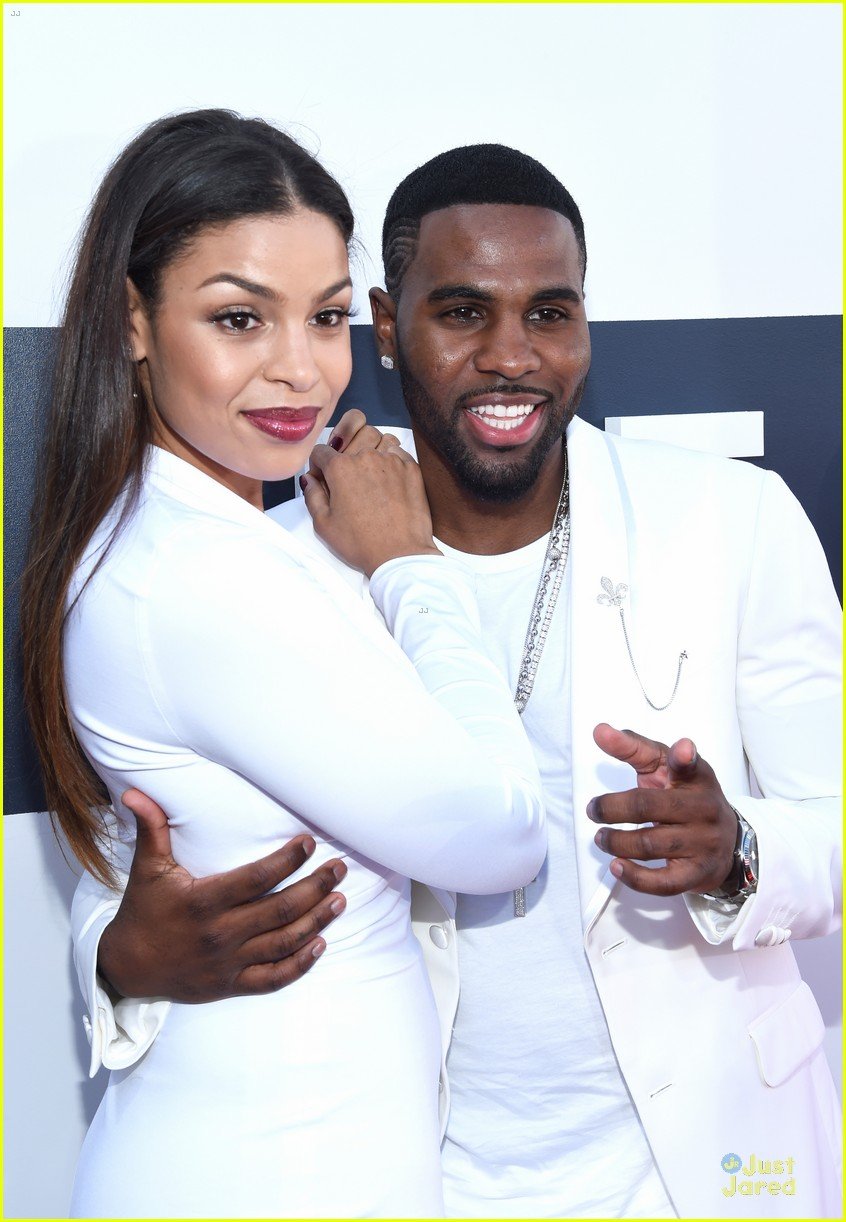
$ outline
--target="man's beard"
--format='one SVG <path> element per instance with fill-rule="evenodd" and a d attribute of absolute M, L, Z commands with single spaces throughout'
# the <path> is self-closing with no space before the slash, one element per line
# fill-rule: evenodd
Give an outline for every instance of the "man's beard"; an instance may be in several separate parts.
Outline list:
<path fill-rule="evenodd" d="M 586 374 L 563 406 L 561 400 L 546 400 L 542 408 L 546 416 L 539 433 L 525 452 L 509 454 L 508 450 L 496 450 L 497 460 L 487 461 L 477 456 L 463 440 L 456 425 L 464 408 L 457 402 L 449 419 L 441 415 L 435 402 L 400 357 L 398 367 L 403 397 L 414 428 L 454 473 L 463 488 L 481 501 L 504 504 L 516 502 L 533 486 L 550 451 L 562 438 L 568 424 L 577 411 L 585 386 Z M 522 393 L 536 395 L 543 392 L 520 384 L 502 383 L 495 387 L 490 386 L 471 392 L 474 398 L 481 393 Z"/>

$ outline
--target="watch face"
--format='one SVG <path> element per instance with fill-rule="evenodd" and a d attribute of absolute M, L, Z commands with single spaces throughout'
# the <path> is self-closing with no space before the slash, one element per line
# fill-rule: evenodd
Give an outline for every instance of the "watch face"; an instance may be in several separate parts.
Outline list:
<path fill-rule="evenodd" d="M 756 834 L 752 828 L 747 826 L 743 834 L 740 851 L 743 864 L 743 872 L 746 885 L 753 886 L 757 884 L 758 878 L 758 861 L 757 838 Z"/>

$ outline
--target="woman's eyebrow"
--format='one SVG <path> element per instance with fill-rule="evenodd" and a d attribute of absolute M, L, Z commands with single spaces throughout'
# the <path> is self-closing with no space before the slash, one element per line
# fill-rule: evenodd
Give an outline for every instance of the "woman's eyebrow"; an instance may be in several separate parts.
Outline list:
<path fill-rule="evenodd" d="M 217 283 L 230 283 L 243 290 L 271 301 L 277 301 L 278 297 L 274 290 L 268 287 L 239 276 L 233 273 L 225 272 L 220 272 L 202 282 L 198 287 L 202 288 Z"/>
<path fill-rule="evenodd" d="M 214 275 L 201 283 L 198 287 L 202 288 L 218 283 L 230 283 L 246 292 L 256 295 L 270 301 L 276 302 L 280 300 L 279 295 L 269 287 L 228 272 L 222 272 Z M 350 277 L 345 277 L 330 286 L 315 296 L 315 301 L 323 301 L 352 285 Z"/>
<path fill-rule="evenodd" d="M 344 289 L 352 286 L 351 278 L 348 276 L 333 284 L 316 297 L 316 301 L 323 301 L 333 296 Z"/>

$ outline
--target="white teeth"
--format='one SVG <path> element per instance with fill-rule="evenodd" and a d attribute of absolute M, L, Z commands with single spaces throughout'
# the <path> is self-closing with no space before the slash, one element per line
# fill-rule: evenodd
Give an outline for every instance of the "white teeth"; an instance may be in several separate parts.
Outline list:
<path fill-rule="evenodd" d="M 510 420 L 504 419 L 500 420 L 490 417 L 485 419 L 485 423 L 487 427 L 506 431 L 510 431 L 519 427 L 524 421 L 525 417 L 522 417 Z"/>
<path fill-rule="evenodd" d="M 485 419 L 486 423 L 495 427 L 502 427 L 511 428 L 522 422 L 534 410 L 535 404 L 516 404 L 506 405 L 499 403 L 473 407 L 468 409 L 474 414 Z M 513 423 L 502 426 L 497 422 L 507 420 Z"/>

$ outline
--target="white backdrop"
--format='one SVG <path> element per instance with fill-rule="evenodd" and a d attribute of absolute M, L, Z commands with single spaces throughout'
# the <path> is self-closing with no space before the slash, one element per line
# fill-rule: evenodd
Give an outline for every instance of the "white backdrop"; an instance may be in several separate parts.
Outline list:
<path fill-rule="evenodd" d="M 27 4 L 5 7 L 5 324 L 42 327 L 56 323 L 62 268 L 95 186 L 112 158 L 140 127 L 168 111 L 222 105 L 279 122 L 320 156 L 349 191 L 369 258 L 361 268 L 359 289 L 379 280 L 380 221 L 391 190 L 409 170 L 450 145 L 490 140 L 515 145 L 549 165 L 572 191 L 586 218 L 589 246 L 588 313 L 597 320 L 840 314 L 841 14 L 839 5 L 259 4 Z"/>
<path fill-rule="evenodd" d="M 392 188 L 410 169 L 448 146 L 486 139 L 513 144 L 547 163 L 573 192 L 586 218 L 589 251 L 588 308 L 595 321 L 839 314 L 841 310 L 840 5 L 318 4 L 34 4 L 4 5 L 5 325 L 51 327 L 58 321 L 63 271 L 92 192 L 111 159 L 141 126 L 168 111 L 220 105 L 277 121 L 319 155 L 350 192 L 365 250 L 357 271 L 357 297 L 378 280 L 381 214 Z M 83 1040 L 69 962 L 66 909 L 72 882 L 49 837 L 44 815 L 16 814 L 6 818 L 6 1217 L 64 1217 L 75 1154 L 103 1083 L 86 1083 Z M 828 1029 L 827 1049 L 837 1074 L 840 1062 L 839 942 L 798 945 L 801 966 L 821 1002 Z"/>

